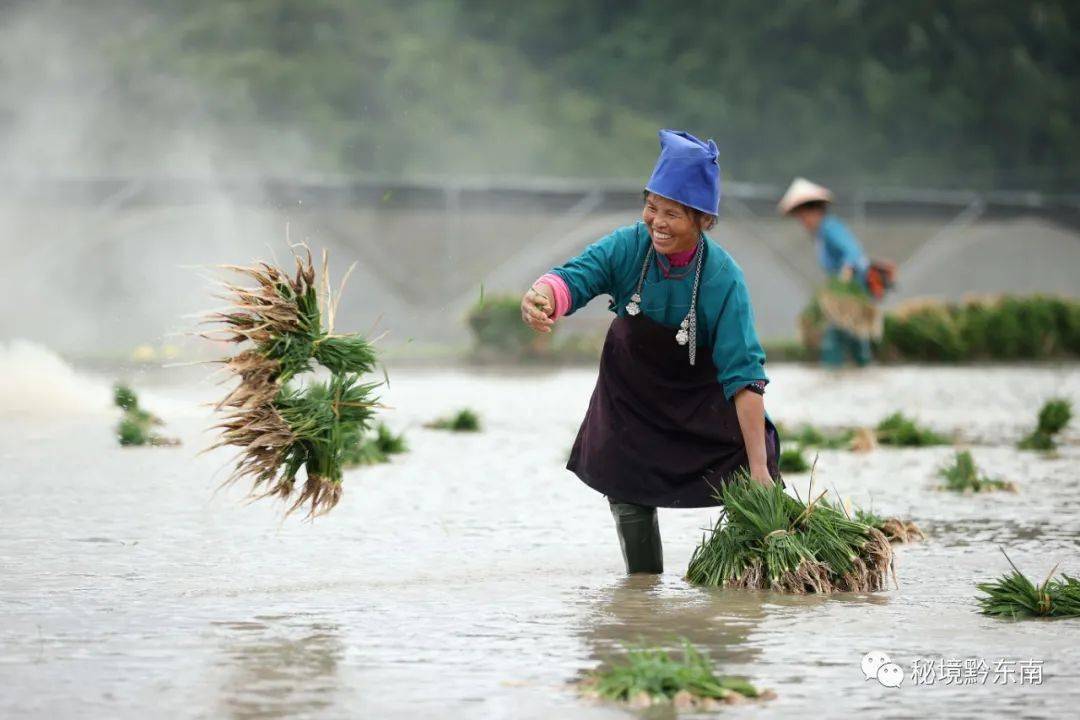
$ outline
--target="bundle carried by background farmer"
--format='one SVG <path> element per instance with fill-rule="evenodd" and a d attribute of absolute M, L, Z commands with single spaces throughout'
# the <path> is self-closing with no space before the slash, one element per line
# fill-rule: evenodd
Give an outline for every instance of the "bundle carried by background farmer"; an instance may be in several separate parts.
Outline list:
<path fill-rule="evenodd" d="M 294 251 L 296 267 L 294 276 L 262 261 L 251 266 L 222 266 L 226 270 L 254 282 L 252 286 L 221 283 L 231 307 L 208 315 L 205 321 L 219 328 L 203 337 L 235 343 L 241 351 L 219 361 L 239 382 L 215 407 L 225 416 L 217 426 L 221 438 L 211 447 L 232 446 L 241 449 L 234 470 L 226 483 L 248 478 L 256 497 L 274 496 L 289 503 L 288 514 L 309 502 L 308 518 L 326 513 L 336 505 L 342 494 L 343 451 L 349 440 L 361 436 L 371 425 L 377 401 L 372 394 L 379 384 L 361 382 L 361 377 L 375 368 L 376 355 L 369 341 L 357 334 L 334 333 L 335 314 L 348 272 L 335 295 L 331 290 L 325 253 L 318 278 L 308 250 L 302 255 Z M 329 371 L 328 381 L 299 380 L 319 365 Z M 302 468 L 307 476 L 301 490 L 294 494 L 294 486 Z"/>

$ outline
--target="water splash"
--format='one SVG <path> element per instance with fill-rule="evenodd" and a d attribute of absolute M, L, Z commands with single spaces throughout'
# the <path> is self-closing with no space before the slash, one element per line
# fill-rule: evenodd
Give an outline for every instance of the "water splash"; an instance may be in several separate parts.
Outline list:
<path fill-rule="evenodd" d="M 24 340 L 17 339 L 6 343 L 0 343 L 0 416 L 62 417 L 73 414 L 104 414 L 112 411 L 111 389 L 107 383 L 80 373 L 56 353 L 45 346 Z"/>

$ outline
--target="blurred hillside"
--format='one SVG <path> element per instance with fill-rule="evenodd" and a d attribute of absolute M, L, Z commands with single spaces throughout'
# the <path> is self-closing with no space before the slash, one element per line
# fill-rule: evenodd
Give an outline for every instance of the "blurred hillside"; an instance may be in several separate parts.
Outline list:
<path fill-rule="evenodd" d="M 640 179 L 653 160 L 658 126 L 682 127 L 718 139 L 725 176 L 746 181 L 779 183 L 798 173 L 842 186 L 883 185 L 1076 191 L 1080 181 L 1080 5 L 1069 0 L 986 2 L 967 0 L 821 3 L 808 0 L 685 2 L 676 7 L 635 0 L 509 4 L 487 0 L 405 0 L 392 3 L 354 0 L 104 0 L 94 3 L 0 2 L 6 60 L 0 67 L 6 91 L 0 98 L 0 136 L 9 173 L 53 157 L 52 169 L 109 174 L 161 169 L 161 144 L 171 145 L 171 170 L 292 174 L 359 173 L 394 176 L 537 174 Z M 79 111 L 80 132 L 74 136 L 59 129 L 28 152 L 24 131 Z M 187 148 L 198 148 L 206 166 L 186 163 Z M 32 110 L 42 95 L 69 99 Z M 76 149 L 80 163 L 65 162 Z"/>

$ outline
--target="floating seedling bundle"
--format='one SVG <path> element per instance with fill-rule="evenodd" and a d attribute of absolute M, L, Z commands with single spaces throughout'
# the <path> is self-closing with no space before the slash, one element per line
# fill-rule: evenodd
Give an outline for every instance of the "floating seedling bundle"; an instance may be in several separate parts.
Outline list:
<path fill-rule="evenodd" d="M 334 320 L 344 280 L 335 298 L 331 291 L 325 254 L 319 281 L 309 253 L 295 255 L 296 270 L 293 276 L 265 262 L 248 267 L 225 265 L 224 269 L 254 282 L 252 287 L 223 282 L 228 309 L 210 314 L 206 321 L 219 327 L 204 336 L 238 345 L 241 351 L 220 361 L 239 382 L 216 407 L 226 415 L 218 427 L 221 439 L 212 447 L 231 446 L 241 449 L 229 483 L 249 478 L 256 497 L 274 496 L 288 502 L 290 513 L 308 503 L 310 518 L 332 510 L 341 497 L 343 452 L 348 443 L 363 435 L 370 425 L 376 405 L 373 392 L 379 383 L 363 383 L 360 377 L 374 369 L 376 355 L 370 343 L 360 335 L 334 333 Z M 331 378 L 323 382 L 296 382 L 300 376 L 315 369 L 316 364 L 328 370 Z M 301 468 L 307 476 L 300 493 L 293 492 Z"/>
<path fill-rule="evenodd" d="M 1019 571 L 1006 554 L 1006 559 L 1014 571 L 992 582 L 976 585 L 984 595 L 978 599 L 983 614 L 1013 618 L 1036 617 L 1080 617 L 1080 580 L 1063 573 L 1059 578 L 1053 578 L 1056 566 L 1041 585 L 1036 585 Z"/>
<path fill-rule="evenodd" d="M 811 467 L 803 455 L 801 448 L 798 446 L 786 448 L 781 451 L 778 461 L 779 468 L 781 472 L 792 473 L 800 473 L 807 472 Z"/>
<path fill-rule="evenodd" d="M 1065 399 L 1056 398 L 1046 402 L 1041 408 L 1038 416 L 1036 429 L 1030 434 L 1020 441 L 1019 448 L 1030 450 L 1052 450 L 1056 448 L 1055 436 L 1068 425 L 1072 417 L 1072 409 L 1071 402 Z"/>
<path fill-rule="evenodd" d="M 381 422 L 376 426 L 374 434 L 349 436 L 344 442 L 343 459 L 343 464 L 347 467 L 376 464 L 389 462 L 390 456 L 407 452 L 408 447 L 403 434 L 394 434 L 386 424 Z"/>
<path fill-rule="evenodd" d="M 995 491 L 1017 492 L 1016 484 L 1000 479 L 990 478 L 980 474 L 970 451 L 960 451 L 955 454 L 952 464 L 945 466 L 939 470 L 939 474 L 945 481 L 939 489 L 957 492 L 964 492 L 969 493 Z"/>
<path fill-rule="evenodd" d="M 881 421 L 876 429 L 877 438 L 880 443 L 887 445 L 910 447 L 918 447 L 947 444 L 949 440 L 929 429 L 919 426 L 916 422 L 897 411 Z"/>
<path fill-rule="evenodd" d="M 123 415 L 116 428 L 117 437 L 120 445 L 125 447 L 144 446 L 175 446 L 180 444 L 179 439 L 164 437 L 155 432 L 152 428 L 164 425 L 160 418 L 140 407 L 136 393 L 129 386 L 119 383 L 114 386 L 114 404 L 123 411 Z"/>
<path fill-rule="evenodd" d="M 481 423 L 479 415 L 471 409 L 466 408 L 460 410 L 452 415 L 445 417 L 441 417 L 424 425 L 426 428 L 431 429 L 448 430 L 454 432 L 479 432 L 481 429 Z"/>
<path fill-rule="evenodd" d="M 824 501 L 824 492 L 807 504 L 787 494 L 778 483 L 768 488 L 751 480 L 744 473 L 725 485 L 720 494 L 724 509 L 715 526 L 693 553 L 686 576 L 689 582 L 706 586 L 770 590 L 789 593 L 829 593 L 837 591 L 869 592 L 883 589 L 892 570 L 893 556 L 889 541 L 881 531 L 850 518 L 841 510 Z"/>
<path fill-rule="evenodd" d="M 684 639 L 682 657 L 674 657 L 663 648 L 629 647 L 624 663 L 612 662 L 608 668 L 592 672 L 579 686 L 586 696 L 627 703 L 636 709 L 659 704 L 671 703 L 678 710 L 712 710 L 717 701 L 728 703 L 741 702 L 749 698 L 763 700 L 776 697 L 771 691 L 761 691 L 747 681 L 739 678 L 716 675 L 707 656 Z"/>

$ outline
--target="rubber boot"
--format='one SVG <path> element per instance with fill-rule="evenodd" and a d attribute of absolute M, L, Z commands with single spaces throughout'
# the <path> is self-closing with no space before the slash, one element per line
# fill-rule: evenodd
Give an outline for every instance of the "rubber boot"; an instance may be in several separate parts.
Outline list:
<path fill-rule="evenodd" d="M 629 503 L 618 502 L 609 499 L 611 511 L 614 518 L 627 573 L 648 573 L 659 574 L 663 572 L 663 555 L 656 508 Z"/>

